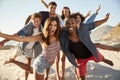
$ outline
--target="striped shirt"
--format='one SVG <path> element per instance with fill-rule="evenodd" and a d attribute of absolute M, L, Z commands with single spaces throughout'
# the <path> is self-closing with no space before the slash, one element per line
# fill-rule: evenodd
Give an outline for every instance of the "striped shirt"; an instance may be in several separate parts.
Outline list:
<path fill-rule="evenodd" d="M 54 61 L 60 50 L 60 42 L 54 41 L 52 42 L 51 43 L 47 48 L 43 50 L 43 53 L 42 53 L 46 60 L 48 60 L 48 62 L 54 62 Z"/>

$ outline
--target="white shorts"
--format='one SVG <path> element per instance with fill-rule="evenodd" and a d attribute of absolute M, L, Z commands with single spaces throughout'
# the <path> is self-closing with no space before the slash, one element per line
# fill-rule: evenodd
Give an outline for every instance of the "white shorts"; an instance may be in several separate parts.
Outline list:
<path fill-rule="evenodd" d="M 24 53 L 22 51 L 20 47 L 20 43 L 18 43 L 15 48 L 14 53 L 17 53 L 15 54 L 19 56 L 23 55 L 28 58 L 33 58 L 33 49 L 26 49 L 25 48 Z"/>

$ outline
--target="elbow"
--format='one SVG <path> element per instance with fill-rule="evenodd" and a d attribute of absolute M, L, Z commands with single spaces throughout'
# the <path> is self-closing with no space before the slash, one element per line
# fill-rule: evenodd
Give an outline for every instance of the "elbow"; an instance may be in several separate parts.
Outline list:
<path fill-rule="evenodd" d="M 20 42 L 24 42 L 23 41 L 22 37 L 19 37 L 13 40 Z"/>

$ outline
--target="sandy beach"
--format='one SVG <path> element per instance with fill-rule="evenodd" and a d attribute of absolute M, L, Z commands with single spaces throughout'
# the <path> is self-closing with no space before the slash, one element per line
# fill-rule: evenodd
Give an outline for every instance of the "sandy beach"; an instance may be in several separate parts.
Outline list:
<path fill-rule="evenodd" d="M 110 66 L 102 62 L 98 63 L 97 63 L 90 61 L 88 62 L 87 67 L 87 71 L 86 80 L 120 80 L 120 52 L 112 51 L 105 50 L 99 49 L 100 52 L 107 58 L 113 61 L 114 65 L 115 66 Z M 11 57 L 13 52 L 13 49 L 9 49 L 11 50 L 0 50 L 0 62 L 1 60 L 0 65 L 0 80 L 24 80 L 24 70 L 14 64 L 10 63 L 10 64 L 3 65 L 5 64 L 3 64 L 5 60 Z M 76 80 L 75 74 L 74 71 L 74 67 L 70 64 L 68 60 L 66 58 L 66 63 L 65 76 L 66 80 Z M 56 80 L 55 68 L 55 64 L 54 64 L 51 69 L 50 71 L 49 80 Z M 18 55 L 17 60 L 24 62 L 25 58 L 23 56 L 19 56 Z M 31 74 L 30 73 L 29 78 L 28 80 L 33 80 L 33 74 Z M 60 63 L 61 65 L 61 62 Z"/>

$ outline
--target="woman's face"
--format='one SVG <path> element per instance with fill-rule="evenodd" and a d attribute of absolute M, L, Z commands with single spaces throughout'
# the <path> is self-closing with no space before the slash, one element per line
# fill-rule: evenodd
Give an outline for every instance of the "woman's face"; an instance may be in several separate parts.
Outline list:
<path fill-rule="evenodd" d="M 70 12 L 69 9 L 64 8 L 63 11 L 64 16 L 67 17 L 68 17 L 70 13 L 68 12 Z"/>
<path fill-rule="evenodd" d="M 81 18 L 78 14 L 76 17 L 76 22 L 79 24 L 81 22 Z"/>
<path fill-rule="evenodd" d="M 41 19 L 39 18 L 34 18 L 33 20 L 33 24 L 34 28 L 40 27 L 39 26 L 41 23 Z"/>
<path fill-rule="evenodd" d="M 76 31 L 76 23 L 75 18 L 69 18 L 66 22 L 66 27 L 69 33 L 70 31 L 70 33 Z"/>
<path fill-rule="evenodd" d="M 55 33 L 57 29 L 57 21 L 51 21 L 51 23 L 49 25 L 49 30 L 48 31 L 50 36 L 55 34 Z"/>

